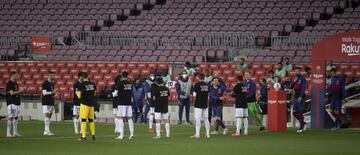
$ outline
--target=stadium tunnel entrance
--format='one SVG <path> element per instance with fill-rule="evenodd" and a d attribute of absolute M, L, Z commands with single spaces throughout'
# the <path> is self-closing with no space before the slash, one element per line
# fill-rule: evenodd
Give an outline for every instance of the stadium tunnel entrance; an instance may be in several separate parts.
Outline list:
<path fill-rule="evenodd" d="M 311 62 L 312 66 L 311 93 L 311 128 L 325 128 L 328 126 L 326 120 L 325 102 L 326 84 L 326 61 L 336 61 L 356 63 L 360 63 L 360 31 L 354 31 L 350 32 L 346 32 L 337 34 L 326 38 L 313 46 L 312 51 L 312 58 Z"/>

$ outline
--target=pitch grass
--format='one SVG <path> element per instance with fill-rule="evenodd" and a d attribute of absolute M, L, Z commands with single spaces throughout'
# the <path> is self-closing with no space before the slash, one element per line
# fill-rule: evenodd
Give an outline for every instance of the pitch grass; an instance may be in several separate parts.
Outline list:
<path fill-rule="evenodd" d="M 90 139 L 85 143 L 79 142 L 73 132 L 73 124 L 69 122 L 51 123 L 51 129 L 56 135 L 52 137 L 46 137 L 42 136 L 43 126 L 43 122 L 38 121 L 22 122 L 19 123 L 19 131 L 24 137 L 12 138 L 5 138 L 6 128 L 6 121 L 0 121 L 0 155 L 74 155 L 108 155 L 117 154 L 130 155 L 134 154 L 143 155 L 211 155 L 233 155 L 247 154 L 256 155 L 278 154 L 294 155 L 298 154 L 304 155 L 309 154 L 314 155 L 318 155 L 322 154 L 326 155 L 337 154 L 347 155 L 354 154 L 360 155 L 360 130 L 354 129 L 347 129 L 334 132 L 316 129 L 309 130 L 305 133 L 296 133 L 294 128 L 290 129 L 286 132 L 278 133 L 267 132 L 260 135 L 257 132 L 256 128 L 252 127 L 250 131 L 250 135 L 246 137 L 239 137 L 235 138 L 228 135 L 225 136 L 221 135 L 213 136 L 209 139 L 202 138 L 200 139 L 190 139 L 189 137 L 194 134 L 194 126 L 179 126 L 175 125 L 171 126 L 171 139 L 163 138 L 159 140 L 152 139 L 154 135 L 146 133 L 147 126 L 143 125 L 137 124 L 135 128 L 135 138 L 133 141 L 125 140 L 115 140 L 116 135 L 113 132 L 114 126 L 111 124 L 96 123 L 97 139 L 95 142 Z M 125 126 L 127 136 L 128 134 L 128 127 Z M 230 127 L 231 132 L 234 127 Z"/>

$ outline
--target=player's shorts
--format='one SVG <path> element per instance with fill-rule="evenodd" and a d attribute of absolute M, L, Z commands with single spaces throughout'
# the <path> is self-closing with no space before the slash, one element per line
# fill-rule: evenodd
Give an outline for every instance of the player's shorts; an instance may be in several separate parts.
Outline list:
<path fill-rule="evenodd" d="M 80 104 L 80 118 L 83 119 L 94 119 L 95 115 L 94 112 L 94 108 L 93 106 L 89 106 L 82 104 Z"/>
<path fill-rule="evenodd" d="M 248 108 L 235 108 L 235 116 L 236 118 L 241 117 L 248 117 Z"/>
<path fill-rule="evenodd" d="M 132 117 L 133 115 L 132 106 L 118 105 L 118 109 L 117 116 L 120 117 Z"/>
<path fill-rule="evenodd" d="M 222 115 L 223 106 L 222 108 L 222 106 L 218 106 L 216 107 L 212 107 L 213 115 L 213 117 L 219 117 L 219 119 Z"/>
<path fill-rule="evenodd" d="M 113 108 L 113 114 L 116 115 L 117 115 L 118 111 L 118 108 Z"/>
<path fill-rule="evenodd" d="M 80 114 L 80 106 L 78 105 L 73 105 L 73 116 L 79 116 Z"/>
<path fill-rule="evenodd" d="M 304 101 L 306 99 L 303 98 L 300 103 L 299 103 L 297 99 L 295 99 L 293 109 L 294 112 L 304 112 L 305 108 Z"/>
<path fill-rule="evenodd" d="M 53 105 L 43 105 L 42 108 L 43 109 L 43 113 L 52 113 L 54 110 L 55 109 Z"/>
<path fill-rule="evenodd" d="M 155 112 L 155 120 L 165 120 L 170 119 L 170 114 L 169 113 L 165 113 Z"/>
<path fill-rule="evenodd" d="M 14 118 L 19 117 L 20 111 L 20 106 L 12 104 L 11 104 L 7 106 L 7 110 L 8 110 L 7 114 L 8 118 Z"/>
<path fill-rule="evenodd" d="M 331 104 L 331 109 L 334 110 L 340 110 L 342 106 L 342 103 L 340 99 L 332 99 Z"/>
<path fill-rule="evenodd" d="M 208 119 L 209 111 L 208 113 L 208 108 L 194 108 L 194 118 L 197 119 Z"/>

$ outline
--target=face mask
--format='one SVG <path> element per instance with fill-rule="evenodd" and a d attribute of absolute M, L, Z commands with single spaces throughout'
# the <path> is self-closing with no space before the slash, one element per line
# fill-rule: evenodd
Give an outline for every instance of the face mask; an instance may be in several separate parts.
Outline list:
<path fill-rule="evenodd" d="M 153 80 L 156 78 L 152 76 L 151 77 L 150 75 L 150 79 Z"/>
<path fill-rule="evenodd" d="M 183 79 L 187 78 L 187 76 L 185 73 L 183 76 L 182 74 L 182 78 L 185 78 Z"/>

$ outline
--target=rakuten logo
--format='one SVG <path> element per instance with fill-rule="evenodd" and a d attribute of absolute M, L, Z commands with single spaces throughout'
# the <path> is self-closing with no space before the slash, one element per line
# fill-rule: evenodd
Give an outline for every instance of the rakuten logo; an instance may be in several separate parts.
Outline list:
<path fill-rule="evenodd" d="M 342 44 L 341 52 L 347 54 L 349 55 L 347 56 L 355 56 L 360 55 L 360 46 L 358 46 L 351 44 L 350 45 Z"/>

